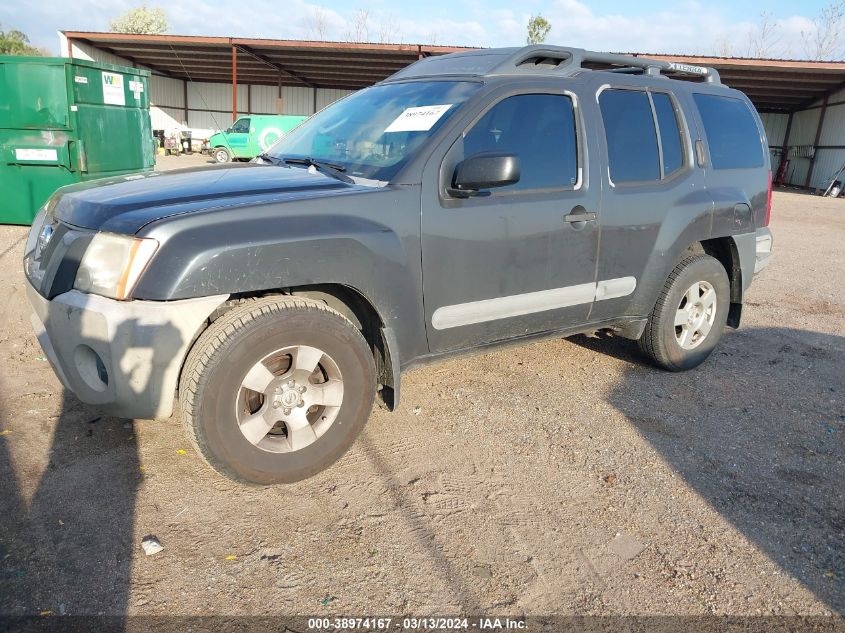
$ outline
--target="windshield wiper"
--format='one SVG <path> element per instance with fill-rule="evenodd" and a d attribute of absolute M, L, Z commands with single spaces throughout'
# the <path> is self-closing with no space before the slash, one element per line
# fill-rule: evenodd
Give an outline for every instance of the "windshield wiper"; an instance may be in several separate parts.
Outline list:
<path fill-rule="evenodd" d="M 352 183 L 356 182 L 352 178 L 344 174 L 346 168 L 340 165 L 315 159 L 308 157 L 289 157 L 285 158 L 275 159 L 285 164 L 301 165 L 311 167 L 311 166 L 325 174 L 344 182 Z"/>
<path fill-rule="evenodd" d="M 274 165 L 278 165 L 282 163 L 281 159 L 280 159 L 265 152 L 257 155 L 256 158 L 267 162 Z"/>

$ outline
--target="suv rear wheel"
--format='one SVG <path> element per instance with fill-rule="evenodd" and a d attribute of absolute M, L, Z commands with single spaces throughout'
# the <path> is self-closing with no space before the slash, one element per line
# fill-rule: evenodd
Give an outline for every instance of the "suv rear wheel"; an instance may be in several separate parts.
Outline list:
<path fill-rule="evenodd" d="M 342 315 L 322 303 L 299 298 L 279 297 L 248 301 L 221 316 L 200 336 L 187 358 L 180 383 L 180 403 L 183 423 L 189 438 L 207 463 L 220 474 L 241 482 L 259 484 L 289 483 L 311 476 L 332 464 L 351 446 L 370 414 L 375 392 L 375 368 L 371 350 L 358 329 Z"/>
<path fill-rule="evenodd" d="M 702 363 L 712 352 L 719 340 L 726 323 L 730 301 L 730 284 L 726 271 L 719 261 L 709 255 L 692 255 L 684 258 L 675 268 L 669 276 L 650 315 L 644 332 L 639 341 L 640 348 L 649 360 L 657 366 L 670 371 L 681 371 L 691 369 Z"/>

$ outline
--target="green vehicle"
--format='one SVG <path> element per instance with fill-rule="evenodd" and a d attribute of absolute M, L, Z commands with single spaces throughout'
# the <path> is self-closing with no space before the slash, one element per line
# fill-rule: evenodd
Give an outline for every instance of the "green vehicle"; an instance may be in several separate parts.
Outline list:
<path fill-rule="evenodd" d="M 214 134 L 209 140 L 212 155 L 217 163 L 225 163 L 235 159 L 251 159 L 268 149 L 280 138 L 296 127 L 308 117 L 303 115 L 250 115 L 238 118 L 231 127 L 221 132 Z"/>

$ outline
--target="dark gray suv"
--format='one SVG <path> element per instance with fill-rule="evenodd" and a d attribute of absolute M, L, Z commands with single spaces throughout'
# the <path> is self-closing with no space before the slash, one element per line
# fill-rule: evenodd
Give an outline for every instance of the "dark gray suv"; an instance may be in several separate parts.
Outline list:
<path fill-rule="evenodd" d="M 770 260 L 771 172 L 764 129 L 745 95 L 723 86 L 713 69 L 548 46 L 465 52 L 424 60 L 319 112 L 249 165 L 215 166 L 72 185 L 55 194 L 34 222 L 24 256 L 37 336 L 60 380 L 83 401 L 122 417 L 168 419 L 178 399 L 186 432 L 207 462 L 226 477 L 262 484 L 300 480 L 328 466 L 348 449 L 368 418 L 375 395 L 389 410 L 398 406 L 401 371 L 419 363 L 515 340 L 606 330 L 638 340 L 647 359 L 665 370 L 686 370 L 705 361 L 726 326 L 738 327 L 744 298 L 754 275 Z"/>

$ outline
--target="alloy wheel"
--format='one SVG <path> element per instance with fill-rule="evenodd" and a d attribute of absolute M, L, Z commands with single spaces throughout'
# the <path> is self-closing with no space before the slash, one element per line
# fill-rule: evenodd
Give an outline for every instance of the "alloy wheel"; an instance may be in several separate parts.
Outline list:
<path fill-rule="evenodd" d="M 699 281 L 692 284 L 683 295 L 675 315 L 674 324 L 676 341 L 683 349 L 688 350 L 696 348 L 705 340 L 713 325 L 717 311 L 717 298 L 715 288 L 707 281 Z"/>
<path fill-rule="evenodd" d="M 302 345 L 297 345 L 276 350 L 252 366 L 243 379 L 236 398 L 236 420 L 242 434 L 253 445 L 269 452 L 284 453 L 302 449 L 312 444 L 329 429 L 336 419 L 343 401 L 344 385 L 339 368 L 330 356 L 318 348 Z"/>

